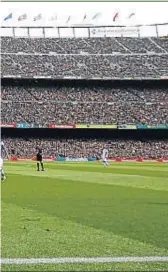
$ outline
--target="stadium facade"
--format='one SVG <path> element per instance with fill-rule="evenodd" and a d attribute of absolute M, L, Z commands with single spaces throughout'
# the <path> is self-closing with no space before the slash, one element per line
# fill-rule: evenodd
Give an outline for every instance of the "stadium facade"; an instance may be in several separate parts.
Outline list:
<path fill-rule="evenodd" d="M 64 25 L 59 25 L 55 26 L 49 25 L 42 26 L 32 25 L 26 26 L 21 23 L 21 24 L 12 27 L 10 26 L 1 26 L 1 36 L 22 37 L 50 38 L 78 38 L 111 37 L 137 37 L 141 38 L 146 37 L 165 37 L 168 35 L 167 31 L 168 27 L 168 22 L 160 24 L 138 25 L 112 25 L 114 26 L 108 25 L 95 25 L 87 24 L 89 25 L 81 24 L 76 24 L 68 26 Z"/>

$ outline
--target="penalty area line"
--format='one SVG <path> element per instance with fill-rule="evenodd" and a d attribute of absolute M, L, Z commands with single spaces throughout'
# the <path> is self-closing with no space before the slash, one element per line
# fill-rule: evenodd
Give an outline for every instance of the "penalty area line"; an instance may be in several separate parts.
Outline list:
<path fill-rule="evenodd" d="M 63 257 L 57 258 L 1 258 L 0 264 L 11 264 L 22 265 L 29 264 L 59 264 L 78 263 L 125 263 L 134 262 L 134 263 L 138 262 L 142 263 L 153 262 L 168 262 L 168 256 L 160 256 L 162 257 L 157 256 L 153 256 L 135 257 L 131 257 L 127 256 L 129 257 L 74 257 L 70 258 L 72 257 L 61 258 Z"/>

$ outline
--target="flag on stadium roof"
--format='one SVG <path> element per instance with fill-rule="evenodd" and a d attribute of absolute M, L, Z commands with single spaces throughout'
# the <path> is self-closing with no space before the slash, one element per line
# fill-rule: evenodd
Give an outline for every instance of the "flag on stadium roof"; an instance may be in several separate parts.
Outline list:
<path fill-rule="evenodd" d="M 99 12 L 95 14 L 92 18 L 92 20 L 99 18 L 101 15 L 101 13 Z"/>
<path fill-rule="evenodd" d="M 5 16 L 4 21 L 6 21 L 10 19 L 12 19 L 13 14 L 11 13 L 6 17 Z"/>
<path fill-rule="evenodd" d="M 71 17 L 72 16 L 69 16 L 66 22 L 67 23 L 70 21 Z"/>
<path fill-rule="evenodd" d="M 128 16 L 128 20 L 129 19 L 135 15 L 134 11 L 133 13 L 132 13 Z"/>
<path fill-rule="evenodd" d="M 57 20 L 57 14 L 53 15 L 53 16 L 49 18 L 50 21 Z"/>
<path fill-rule="evenodd" d="M 18 21 L 26 20 L 27 18 L 27 14 L 25 14 L 27 13 L 23 14 L 18 17 Z"/>
<path fill-rule="evenodd" d="M 82 23 L 83 22 L 84 22 L 87 17 L 86 13 L 85 12 L 83 19 Z"/>
<path fill-rule="evenodd" d="M 118 19 L 119 15 L 119 12 L 115 13 L 115 15 L 113 16 L 113 20 L 114 22 Z"/>
<path fill-rule="evenodd" d="M 42 19 L 42 14 L 41 13 L 39 14 L 33 18 L 33 21 L 37 21 Z"/>

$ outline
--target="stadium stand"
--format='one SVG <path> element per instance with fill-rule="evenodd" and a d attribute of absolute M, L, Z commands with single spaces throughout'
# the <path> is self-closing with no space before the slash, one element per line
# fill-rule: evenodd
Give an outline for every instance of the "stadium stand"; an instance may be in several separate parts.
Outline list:
<path fill-rule="evenodd" d="M 168 91 L 164 88 L 155 90 L 151 89 L 147 89 L 123 88 L 125 89 L 91 87 L 86 88 L 78 87 L 69 88 L 65 86 L 59 87 L 37 88 L 25 87 L 11 87 L 7 86 L 2 88 L 1 96 L 2 100 L 2 114 L 1 118 L 3 123 L 10 123 L 14 122 L 23 123 L 33 123 L 40 124 L 44 126 L 51 123 L 56 124 L 76 124 L 80 123 L 87 124 L 137 124 L 142 123 L 150 125 L 168 124 Z"/>
<path fill-rule="evenodd" d="M 122 140 L 114 140 L 108 141 L 105 139 L 98 140 L 96 139 L 91 140 L 85 139 L 60 139 L 62 140 L 54 139 L 43 139 L 41 138 L 37 139 L 29 138 L 25 139 L 17 138 L 3 138 L 10 151 L 18 148 L 15 155 L 19 158 L 29 158 L 31 159 L 36 152 L 36 147 L 39 146 L 44 150 L 44 157 L 57 158 L 58 154 L 62 154 L 67 157 L 72 158 L 101 158 L 102 149 L 106 147 L 109 151 L 109 157 L 114 158 L 130 158 L 134 159 L 137 158 L 152 158 L 150 159 L 167 158 L 168 141 L 164 140 L 150 141 Z"/>
<path fill-rule="evenodd" d="M 92 78 L 156 78 L 168 76 L 168 61 L 167 40 L 157 38 L 129 38 L 125 37 L 113 38 L 87 38 L 58 39 L 50 38 L 46 39 L 30 38 L 24 38 L 2 37 L 2 43 L 1 47 L 2 53 L 2 76 L 16 76 L 29 77 L 48 76 L 52 78 L 63 77 Z"/>
<path fill-rule="evenodd" d="M 25 38 L 2 37 L 1 46 L 1 73 L 2 77 L 1 106 L 1 123 L 6 124 L 14 123 L 19 124 L 36 124 L 47 129 L 49 124 L 66 125 L 80 124 L 93 125 L 108 125 L 115 124 L 116 127 L 125 124 L 155 126 L 168 126 L 168 85 L 162 86 L 132 86 L 131 79 L 162 79 L 168 77 L 168 39 L 156 38 L 130 38 L 126 37 L 108 38 Z M 3 138 L 10 150 L 16 150 L 17 158 L 31 158 L 35 153 L 35 147 L 40 145 L 44 151 L 44 156 L 55 157 L 60 153 L 65 156 L 78 158 L 85 157 L 99 158 L 102 150 L 105 146 L 109 149 L 111 158 L 168 158 L 168 142 L 166 138 L 154 140 L 146 139 L 140 140 L 134 139 L 107 139 L 104 132 L 104 137 L 91 139 L 86 134 L 81 138 L 68 138 L 68 131 L 67 137 L 53 138 L 48 135 L 48 139 L 33 137 L 11 137 L 7 132 Z M 109 80 L 117 79 L 121 81 L 126 78 L 130 80 L 130 84 L 115 87 L 112 81 L 104 87 L 89 83 L 93 79 Z M 39 78 L 47 77 L 51 79 L 55 79 L 54 84 L 49 84 L 44 86 L 38 85 L 38 80 Z M 82 79 L 87 80 L 88 83 L 68 85 L 65 78 Z M 4 78 L 21 78 L 13 85 L 4 83 Z M 26 84 L 22 80 L 26 77 L 37 84 Z M 57 84 L 57 79 L 65 80 L 63 84 Z"/>
<path fill-rule="evenodd" d="M 118 53 L 122 54 L 143 53 L 168 53 L 168 40 L 159 38 L 150 38 L 120 37 L 112 38 L 108 37 L 104 38 L 70 38 L 18 38 L 8 37 L 2 37 L 1 52 L 4 53 L 17 53 L 21 52 L 26 53 L 35 53 L 48 54 L 52 52 L 59 54 L 80 54 L 83 52 L 90 54 L 107 54 Z"/>

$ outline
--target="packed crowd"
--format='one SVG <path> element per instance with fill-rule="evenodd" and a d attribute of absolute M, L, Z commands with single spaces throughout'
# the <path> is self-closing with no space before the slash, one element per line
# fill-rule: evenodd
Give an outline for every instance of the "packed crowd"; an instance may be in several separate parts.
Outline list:
<path fill-rule="evenodd" d="M 40 39 L 36 38 L 22 38 L 2 37 L 1 54 L 1 58 L 2 66 L 1 70 L 2 76 L 39 77 L 41 76 L 55 78 L 61 77 L 90 78 L 138 78 L 145 77 L 155 78 L 168 76 L 168 39 L 146 38 L 77 38 L 67 39 L 61 38 L 57 39 L 53 38 Z"/>
<path fill-rule="evenodd" d="M 137 78 L 157 78 L 164 77 L 168 76 L 168 53 L 159 55 L 157 54 L 153 55 L 148 54 L 144 55 L 84 55 L 81 54 L 77 55 L 36 55 L 30 54 L 28 55 L 20 53 L 22 54 L 1 54 L 1 70 L 2 76 L 27 77 L 40 77 L 63 78 L 67 77 L 84 78 L 130 78 L 130 79 Z"/>
<path fill-rule="evenodd" d="M 168 53 L 168 39 L 164 38 L 153 38 L 117 37 L 115 38 L 111 37 L 83 38 L 20 38 L 6 37 L 2 37 L 1 48 L 1 53 L 16 53 L 20 52 L 29 53 L 42 53 L 47 54 L 51 53 L 62 54 L 79 54 L 83 53 L 92 54 L 107 54 L 118 53 L 122 54 L 141 53 L 139 54 L 148 53 Z"/>
<path fill-rule="evenodd" d="M 91 157 L 101 159 L 102 149 L 106 147 L 109 151 L 109 157 L 114 158 L 151 158 L 155 159 L 160 158 L 168 158 L 168 140 L 147 141 L 127 140 L 107 140 L 103 139 L 99 140 L 93 139 L 94 140 L 84 139 L 60 139 L 62 140 L 54 139 L 37 139 L 33 138 L 28 139 L 18 138 L 5 138 L 3 139 L 8 149 L 10 154 L 19 158 L 33 158 L 36 153 L 36 148 L 38 147 L 42 148 L 44 157 L 51 158 L 57 158 L 60 154 L 66 157 L 75 158 L 87 158 Z"/>
<path fill-rule="evenodd" d="M 168 76 L 168 39 L 148 38 L 98 38 L 56 39 L 20 38 L 2 37 L 1 42 L 1 76 L 40 77 L 44 76 L 55 78 L 69 77 L 80 78 L 131 78 L 145 77 L 155 78 Z M 43 126 L 50 124 L 76 124 L 80 123 L 89 124 L 146 124 L 151 125 L 168 124 L 168 90 L 163 88 L 156 89 L 142 88 L 84 87 L 70 87 L 64 86 L 46 87 L 39 87 L 21 86 L 19 87 L 2 86 L 1 95 L 1 123 L 29 123 L 39 124 Z M 79 140 L 73 139 L 41 139 L 5 138 L 4 140 L 11 154 L 21 157 L 31 158 L 35 156 L 37 146 L 43 148 L 44 156 L 56 158 L 59 154 L 69 157 L 90 157 L 101 158 L 101 153 L 103 148 L 107 148 L 110 152 L 109 156 L 113 158 L 161 158 L 168 157 L 168 141 L 159 141 L 114 140 L 96 139 L 92 140 L 84 139 Z"/>
<path fill-rule="evenodd" d="M 53 101 L 62 102 L 80 102 L 84 103 L 89 102 L 97 102 L 101 103 L 108 102 L 137 102 L 141 103 L 150 102 L 168 102 L 168 89 L 163 87 L 154 88 L 130 87 L 105 87 L 93 86 L 89 87 L 81 86 L 67 86 L 65 82 L 65 85 L 58 85 L 45 87 L 41 87 L 35 86 L 36 87 L 24 86 L 1 86 L 1 98 L 2 102 L 4 101 L 17 102 L 42 101 L 46 101 L 55 102 Z"/>
<path fill-rule="evenodd" d="M 1 117 L 2 123 L 9 123 L 13 122 L 20 123 L 29 123 L 39 124 L 43 126 L 50 124 L 76 124 L 80 123 L 87 124 L 139 124 L 141 123 L 151 125 L 168 124 L 168 90 L 163 88 L 157 89 L 145 89 L 127 88 L 123 89 L 94 87 L 73 87 L 60 86 L 43 88 L 33 87 L 18 87 L 2 86 L 1 97 L 2 101 L 1 108 Z"/>

